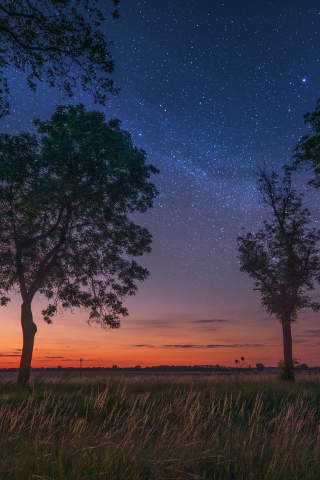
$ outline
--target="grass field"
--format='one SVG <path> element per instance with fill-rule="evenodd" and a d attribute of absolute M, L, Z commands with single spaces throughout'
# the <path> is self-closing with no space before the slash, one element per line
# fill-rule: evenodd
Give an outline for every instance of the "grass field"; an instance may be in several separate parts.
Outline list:
<path fill-rule="evenodd" d="M 295 385 L 284 385 L 272 377 L 252 377 L 244 375 L 229 377 L 142 376 L 91 378 L 34 379 L 28 389 L 18 388 L 12 380 L 0 379 L 0 480 L 19 480 L 32 479 L 77 480 L 86 479 L 155 480 L 184 479 L 289 480 L 320 480 L 320 378 L 299 376 Z"/>

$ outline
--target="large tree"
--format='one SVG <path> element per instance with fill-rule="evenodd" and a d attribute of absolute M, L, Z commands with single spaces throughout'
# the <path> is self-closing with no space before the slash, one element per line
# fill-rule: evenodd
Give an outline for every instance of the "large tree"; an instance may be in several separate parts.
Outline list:
<path fill-rule="evenodd" d="M 294 380 L 294 365 L 293 361 L 291 325 L 296 321 L 300 310 L 306 308 L 310 308 L 317 312 L 320 308 L 320 304 L 311 298 L 307 293 L 313 290 L 315 281 L 319 281 L 320 271 L 320 251 L 318 245 L 320 238 L 320 232 L 310 226 L 310 211 L 302 203 L 303 195 L 296 192 L 292 185 L 291 175 L 288 171 L 282 178 L 274 172 L 269 175 L 264 169 L 259 175 L 259 190 L 263 204 L 269 216 L 269 220 L 264 222 L 264 228 L 255 234 L 249 233 L 238 238 L 240 270 L 254 279 L 254 288 L 260 291 L 262 305 L 270 315 L 275 315 L 282 325 L 284 356 L 284 379 Z"/>
<path fill-rule="evenodd" d="M 32 301 L 38 292 L 49 301 L 42 313 L 44 320 L 50 323 L 58 310 L 80 308 L 88 310 L 88 321 L 100 323 L 103 328 L 118 328 L 120 316 L 127 315 L 127 310 L 123 304 L 124 297 L 136 293 L 136 281 L 143 281 L 149 273 L 137 263 L 134 258 L 150 250 L 151 236 L 147 229 L 134 223 L 131 214 L 149 209 L 157 192 L 154 184 L 149 181 L 150 176 L 158 172 L 156 168 L 146 163 L 146 155 L 144 151 L 133 146 L 129 133 L 121 129 L 119 120 L 106 121 L 101 112 L 86 112 L 82 104 L 75 107 L 58 107 L 51 120 L 46 122 L 36 121 L 38 135 L 22 134 L 15 136 L 4 134 L 0 136 L 0 286 L 1 304 L 5 306 L 9 299 L 8 294 L 12 289 L 19 291 L 22 297 L 21 320 L 23 335 L 23 347 L 18 382 L 24 384 L 28 382 L 35 335 L 37 328 L 33 320 Z"/>
<path fill-rule="evenodd" d="M 10 65 L 26 73 L 28 86 L 35 92 L 37 81 L 45 81 L 51 86 L 58 86 L 62 93 L 72 98 L 77 87 L 93 94 L 95 101 L 101 104 L 105 104 L 107 92 L 115 92 L 113 81 L 110 76 L 114 69 L 114 64 L 110 50 L 111 43 L 101 29 L 101 23 L 105 20 L 103 10 L 105 10 L 115 18 L 119 16 L 118 9 L 119 0 L 108 0 L 112 9 L 108 10 L 106 2 L 103 9 L 98 7 L 102 2 L 98 0 L 2 0 L 0 6 L 0 116 L 9 112 L 8 94 L 9 87 L 5 72 Z"/>
<path fill-rule="evenodd" d="M 309 112 L 304 115 L 304 121 L 311 131 L 312 132 L 302 137 L 294 151 L 293 162 L 293 169 L 300 169 L 311 170 L 313 174 L 313 179 L 312 177 L 308 183 L 319 189 L 320 185 L 320 98 L 313 112 Z"/>

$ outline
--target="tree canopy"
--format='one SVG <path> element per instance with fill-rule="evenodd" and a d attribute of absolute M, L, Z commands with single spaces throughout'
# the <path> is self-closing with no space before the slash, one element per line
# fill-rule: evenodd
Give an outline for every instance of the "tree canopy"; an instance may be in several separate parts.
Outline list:
<path fill-rule="evenodd" d="M 120 129 L 120 121 L 114 119 L 106 124 L 104 115 L 98 111 L 86 112 L 82 104 L 75 107 L 58 107 L 51 120 L 46 122 L 36 121 L 38 135 L 22 134 L 15 136 L 0 134 L 0 286 L 2 294 L 2 304 L 6 304 L 10 290 L 16 288 L 20 291 L 23 301 L 30 301 L 38 291 L 48 299 L 48 307 L 42 312 L 45 320 L 49 323 L 59 307 L 63 309 L 81 307 L 89 312 L 88 320 L 100 323 L 105 328 L 119 327 L 119 316 L 128 314 L 122 302 L 125 296 L 134 294 L 137 288 L 135 282 L 144 280 L 148 274 L 133 258 L 150 251 L 151 236 L 147 229 L 135 224 L 130 215 L 134 212 L 144 212 L 151 207 L 156 193 L 156 188 L 149 180 L 151 175 L 157 173 L 157 168 L 145 163 L 146 155 L 144 151 L 133 146 L 129 133 Z"/>
<path fill-rule="evenodd" d="M 96 102 L 100 104 L 105 104 L 108 92 L 116 92 L 113 81 L 110 76 L 114 69 L 114 63 L 110 50 L 111 43 L 99 27 L 105 19 L 103 11 L 99 6 L 100 0 L 3 0 L 0 7 L 0 117 L 9 112 L 9 86 L 5 71 L 10 65 L 26 73 L 28 86 L 35 92 L 38 81 L 45 81 L 51 86 L 58 86 L 61 92 L 71 98 L 79 86 L 85 91 L 92 93 Z M 116 19 L 119 15 L 118 0 L 108 0 L 112 9 L 108 9 L 106 3 L 104 9 Z"/>
<path fill-rule="evenodd" d="M 271 218 L 270 222 L 264 220 L 264 228 L 255 234 L 251 233 L 238 237 L 239 247 L 240 271 L 247 273 L 254 281 L 254 285 L 260 291 L 262 298 L 262 304 L 270 315 L 274 314 L 280 320 L 284 310 L 290 312 L 291 321 L 295 321 L 299 310 L 306 308 L 320 309 L 320 304 L 313 301 L 307 292 L 314 290 L 314 281 L 320 277 L 320 251 L 316 243 L 320 240 L 320 231 L 309 227 L 311 220 L 310 211 L 302 206 L 303 194 L 297 194 L 292 185 L 291 175 L 287 173 L 282 179 L 273 171 L 269 176 L 265 171 L 261 171 L 259 179 L 259 190 L 262 200 Z M 284 303 L 282 291 L 284 287 L 286 294 Z"/>

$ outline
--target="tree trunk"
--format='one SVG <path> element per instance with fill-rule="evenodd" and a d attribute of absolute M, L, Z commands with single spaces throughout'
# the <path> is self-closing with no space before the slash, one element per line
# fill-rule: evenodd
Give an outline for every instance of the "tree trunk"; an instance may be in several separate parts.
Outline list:
<path fill-rule="evenodd" d="M 23 385 L 27 385 L 29 381 L 31 364 L 34 342 L 34 338 L 37 331 L 37 327 L 33 321 L 33 317 L 31 307 L 31 301 L 24 301 L 21 307 L 21 323 L 23 334 L 23 347 L 22 352 L 19 372 L 18 379 L 18 384 Z"/>
<path fill-rule="evenodd" d="M 291 326 L 290 317 L 288 318 L 287 316 L 282 318 L 283 343 L 284 351 L 284 366 L 283 379 L 289 381 L 294 381 L 294 369 L 292 349 L 292 339 Z"/>

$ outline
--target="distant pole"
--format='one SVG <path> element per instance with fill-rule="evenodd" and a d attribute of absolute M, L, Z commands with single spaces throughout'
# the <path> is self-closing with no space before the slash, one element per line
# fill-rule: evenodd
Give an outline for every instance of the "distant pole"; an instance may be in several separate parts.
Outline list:
<path fill-rule="evenodd" d="M 80 358 L 80 378 L 82 378 L 82 364 L 83 358 Z"/>

